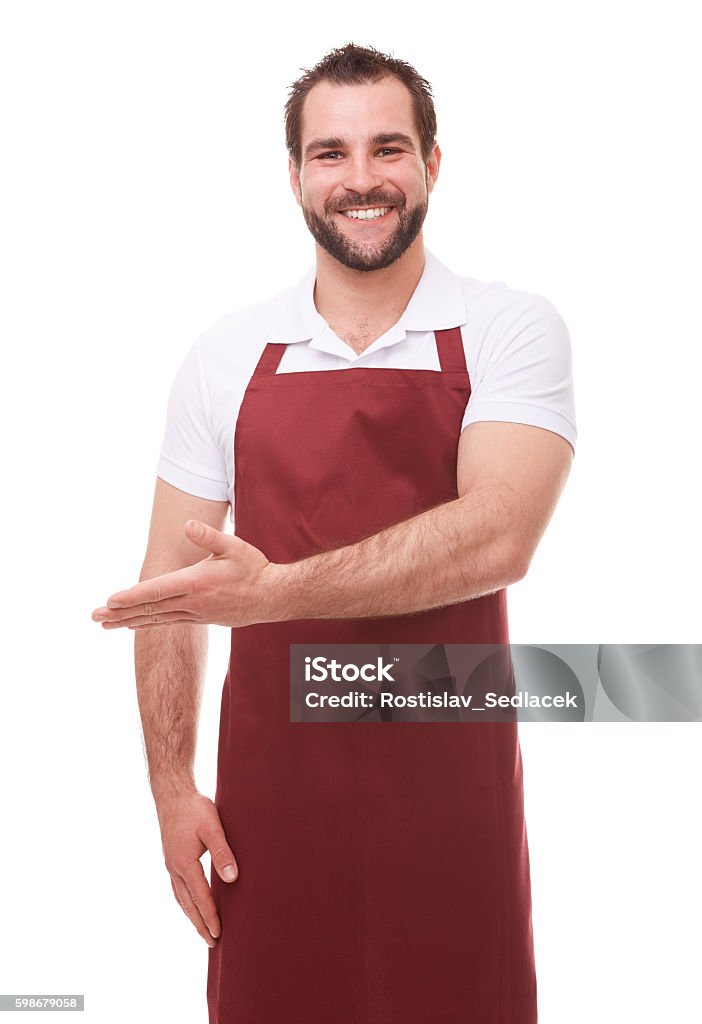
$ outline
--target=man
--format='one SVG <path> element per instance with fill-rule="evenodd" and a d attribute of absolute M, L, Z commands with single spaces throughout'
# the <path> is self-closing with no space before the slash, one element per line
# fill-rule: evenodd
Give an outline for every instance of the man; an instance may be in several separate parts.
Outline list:
<path fill-rule="evenodd" d="M 453 723 L 290 722 L 289 651 L 291 643 L 507 643 L 506 586 L 524 576 L 569 474 L 575 438 L 569 340 L 562 318 L 544 297 L 455 275 L 423 247 L 422 227 L 441 161 L 430 87 L 407 63 L 352 44 L 332 52 L 294 84 L 285 111 L 291 187 L 316 244 L 316 263 L 295 289 L 216 321 L 192 349 L 173 383 L 142 580 L 93 613 L 105 628 L 134 628 L 137 685 L 152 786 L 174 895 L 211 948 L 208 981 L 210 1020 L 219 1024 L 465 1024 L 533 1024 L 537 1015 L 527 838 L 523 813 L 522 762 L 515 722 L 460 727 Z M 231 626 L 231 657 L 223 691 L 215 801 L 198 792 L 192 774 L 198 709 L 209 623 Z M 209 886 L 199 859 L 207 849 L 213 861 Z M 229 508 L 236 535 L 222 532 Z"/>

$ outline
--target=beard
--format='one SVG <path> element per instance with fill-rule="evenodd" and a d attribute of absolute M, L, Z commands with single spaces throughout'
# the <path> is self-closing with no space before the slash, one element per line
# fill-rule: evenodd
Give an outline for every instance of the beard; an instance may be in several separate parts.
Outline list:
<path fill-rule="evenodd" d="M 362 208 L 394 206 L 397 217 L 396 227 L 386 239 L 377 241 L 354 241 L 341 230 L 334 219 L 338 209 L 325 206 L 326 217 L 321 217 L 312 210 L 305 207 L 300 190 L 303 217 L 316 242 L 330 255 L 348 268 L 364 272 L 382 269 L 391 265 L 408 249 L 420 232 L 428 211 L 428 198 L 408 209 L 404 200 L 400 203 L 390 201 L 388 197 L 371 194 L 364 198 L 360 197 L 355 201 L 353 197 L 349 197 L 345 208 L 354 207 Z"/>

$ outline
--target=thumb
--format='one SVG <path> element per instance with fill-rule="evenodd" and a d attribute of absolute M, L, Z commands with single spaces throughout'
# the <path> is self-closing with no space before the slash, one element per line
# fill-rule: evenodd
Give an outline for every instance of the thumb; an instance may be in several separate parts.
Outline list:
<path fill-rule="evenodd" d="M 185 524 L 185 531 L 188 538 L 199 547 L 216 555 L 226 554 L 231 544 L 231 538 L 223 532 L 218 530 L 207 524 L 197 520 L 188 520 Z"/>
<path fill-rule="evenodd" d="M 226 882 L 235 881 L 238 876 L 238 867 L 232 851 L 227 842 L 223 829 L 217 824 L 209 824 L 201 833 L 201 838 L 210 853 L 212 863 L 221 879 Z"/>

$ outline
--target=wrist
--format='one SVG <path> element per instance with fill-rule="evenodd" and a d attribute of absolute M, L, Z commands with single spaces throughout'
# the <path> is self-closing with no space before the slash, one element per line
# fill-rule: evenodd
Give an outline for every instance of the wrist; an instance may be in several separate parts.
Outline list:
<path fill-rule="evenodd" d="M 193 772 L 189 770 L 161 772 L 150 776 L 150 785 L 154 800 L 157 806 L 174 800 L 178 800 L 196 793 L 197 789 Z"/>
<path fill-rule="evenodd" d="M 259 581 L 259 598 L 258 603 L 260 616 L 257 621 L 264 622 L 272 622 L 283 621 L 297 618 L 294 597 L 294 591 L 291 585 L 291 566 L 284 564 L 269 562 L 261 574 Z"/>

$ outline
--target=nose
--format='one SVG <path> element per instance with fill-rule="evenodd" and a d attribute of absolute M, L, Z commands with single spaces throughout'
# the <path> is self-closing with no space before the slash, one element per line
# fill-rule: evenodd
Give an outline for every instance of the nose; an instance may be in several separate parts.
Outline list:
<path fill-rule="evenodd" d="M 374 163 L 372 155 L 365 153 L 350 154 L 345 162 L 342 184 L 347 190 L 355 192 L 361 195 L 365 195 L 373 190 L 382 187 L 383 176 L 379 167 Z"/>

